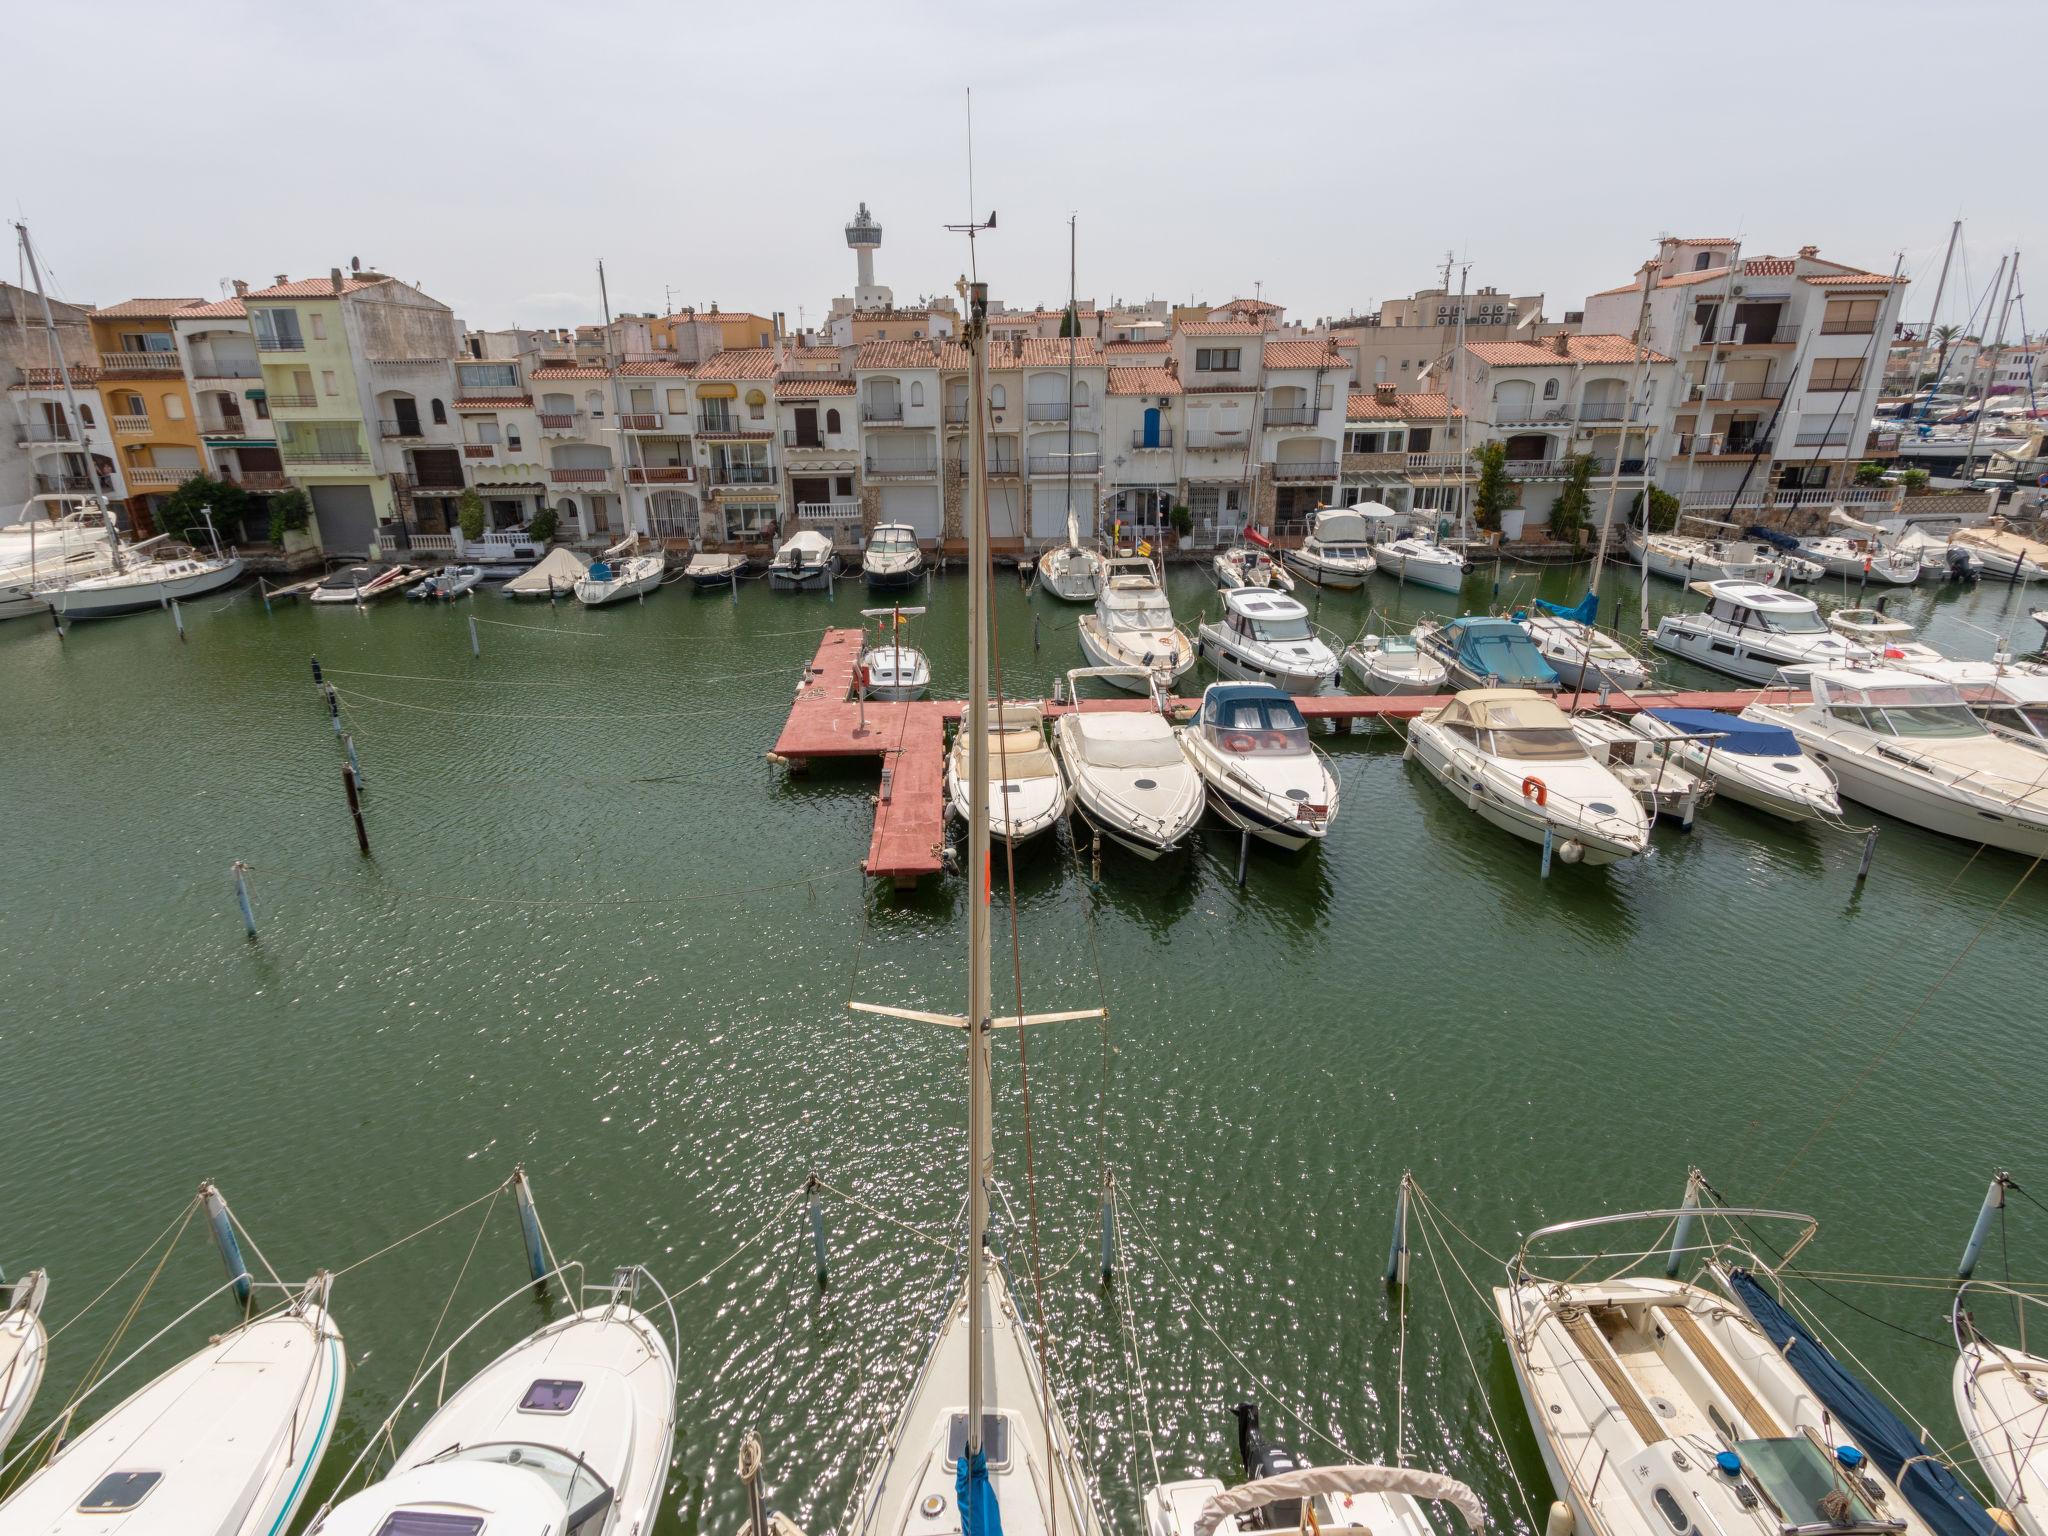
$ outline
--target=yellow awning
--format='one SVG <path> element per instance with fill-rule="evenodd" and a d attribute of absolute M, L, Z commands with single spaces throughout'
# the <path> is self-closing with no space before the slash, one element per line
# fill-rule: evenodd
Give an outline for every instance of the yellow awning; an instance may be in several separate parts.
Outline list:
<path fill-rule="evenodd" d="M 729 383 L 708 383 L 697 386 L 697 394 L 700 399 L 735 399 L 737 395 L 736 385 Z"/>

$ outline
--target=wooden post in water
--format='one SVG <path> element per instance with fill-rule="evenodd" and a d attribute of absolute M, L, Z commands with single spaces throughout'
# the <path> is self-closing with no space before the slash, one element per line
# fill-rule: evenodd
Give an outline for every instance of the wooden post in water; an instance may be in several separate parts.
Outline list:
<path fill-rule="evenodd" d="M 230 865 L 238 903 L 245 925 L 247 937 L 253 940 L 257 937 L 257 927 L 247 883 L 248 867 L 244 861 L 236 860 Z"/>
<path fill-rule="evenodd" d="M 359 792 L 366 790 L 367 786 L 353 741 L 352 732 L 343 736 L 344 746 L 349 765 L 354 772 Z"/>
<path fill-rule="evenodd" d="M 1872 863 L 1879 830 L 1874 824 L 1867 832 L 1856 877 L 1856 882 L 1859 886 L 1868 876 Z"/>
<path fill-rule="evenodd" d="M 807 1179 L 807 1192 L 809 1199 L 809 1215 L 813 1239 L 815 1266 L 818 1283 L 821 1289 L 829 1288 L 826 1233 L 819 1196 L 820 1183 L 814 1173 Z"/>
<path fill-rule="evenodd" d="M 343 735 L 337 693 L 331 684 L 323 685 L 334 733 L 338 736 Z"/>
<path fill-rule="evenodd" d="M 345 762 L 342 770 L 347 802 L 352 817 L 361 855 L 366 857 L 370 855 L 370 847 L 365 825 L 361 811 L 358 784 L 354 768 Z"/>
<path fill-rule="evenodd" d="M 473 613 L 468 620 L 468 625 L 473 657 L 480 658 L 480 642 L 476 618 Z"/>
<path fill-rule="evenodd" d="M 1250 831 L 1245 827 L 1241 832 L 1239 860 L 1236 875 L 1236 884 L 1241 888 L 1245 885 L 1249 853 Z"/>
<path fill-rule="evenodd" d="M 1546 823 L 1542 848 L 1540 871 L 1540 877 L 1546 879 L 1550 876 L 1552 863 L 1554 832 L 1553 827 Z"/>
<path fill-rule="evenodd" d="M 321 666 L 316 655 L 310 656 L 312 679 L 317 689 L 325 685 Z"/>

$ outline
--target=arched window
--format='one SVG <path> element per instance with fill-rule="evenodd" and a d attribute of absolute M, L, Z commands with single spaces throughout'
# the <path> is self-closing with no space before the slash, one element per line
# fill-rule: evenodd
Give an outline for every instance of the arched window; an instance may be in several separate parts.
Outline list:
<path fill-rule="evenodd" d="M 1714 252 L 1701 252 L 1696 256 L 1694 271 L 1706 270 L 1711 267 L 1714 257 Z"/>
<path fill-rule="evenodd" d="M 765 409 L 765 396 L 762 391 L 755 389 L 748 392 L 746 401 L 750 418 L 756 420 L 763 420 Z"/>
<path fill-rule="evenodd" d="M 909 389 L 908 404 L 913 407 L 922 407 L 924 403 L 924 393 L 922 381 L 912 380 Z"/>
<path fill-rule="evenodd" d="M 825 431 L 830 434 L 839 434 L 842 430 L 840 412 L 835 408 L 827 410 L 825 418 Z"/>
<path fill-rule="evenodd" d="M 83 425 L 88 428 L 94 427 L 95 423 L 90 405 L 80 404 L 78 408 Z"/>
<path fill-rule="evenodd" d="M 990 397 L 991 408 L 997 410 L 1006 409 L 1006 391 L 1004 386 L 999 383 L 992 386 Z"/>
<path fill-rule="evenodd" d="M 593 390 L 586 393 L 586 407 L 593 418 L 602 418 L 604 414 L 604 398 L 601 392 Z"/>
<path fill-rule="evenodd" d="M 1074 387 L 1072 402 L 1073 406 L 1082 407 L 1088 406 L 1090 400 L 1088 383 L 1084 380 L 1077 380 Z"/>
<path fill-rule="evenodd" d="M 1555 377 L 1547 378 L 1543 387 L 1542 398 L 1547 401 L 1556 400 L 1559 395 L 1559 380 Z"/>
<path fill-rule="evenodd" d="M 441 399 L 436 398 L 431 401 L 431 416 L 435 425 L 447 425 L 447 415 L 444 403 Z"/>

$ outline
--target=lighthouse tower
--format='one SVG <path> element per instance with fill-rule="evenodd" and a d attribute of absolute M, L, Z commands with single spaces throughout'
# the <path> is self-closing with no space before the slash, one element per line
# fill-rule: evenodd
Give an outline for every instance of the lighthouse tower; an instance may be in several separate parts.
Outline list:
<path fill-rule="evenodd" d="M 874 274 L 874 252 L 882 243 L 882 229 L 862 201 L 856 215 L 845 228 L 846 244 L 856 252 L 858 267 L 858 280 L 854 298 L 856 309 L 890 308 L 893 298 L 891 289 L 876 284 Z"/>

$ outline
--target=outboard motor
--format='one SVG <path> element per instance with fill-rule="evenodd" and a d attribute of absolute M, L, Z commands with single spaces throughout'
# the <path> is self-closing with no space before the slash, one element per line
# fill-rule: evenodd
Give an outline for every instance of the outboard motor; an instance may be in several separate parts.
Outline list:
<path fill-rule="evenodd" d="M 1971 575 L 1972 558 L 1970 552 L 1965 549 L 1952 545 L 1948 548 L 1946 557 L 1949 580 L 1968 580 Z"/>
<path fill-rule="evenodd" d="M 1245 1477 L 1250 1481 L 1276 1476 L 1311 1464 L 1290 1448 L 1268 1442 L 1261 1433 L 1259 1414 L 1255 1403 L 1239 1403 L 1231 1409 L 1237 1420 L 1239 1450 Z M 1301 1500 L 1287 1500 L 1272 1503 L 1246 1517 L 1258 1530 L 1295 1530 L 1302 1524 Z"/>

